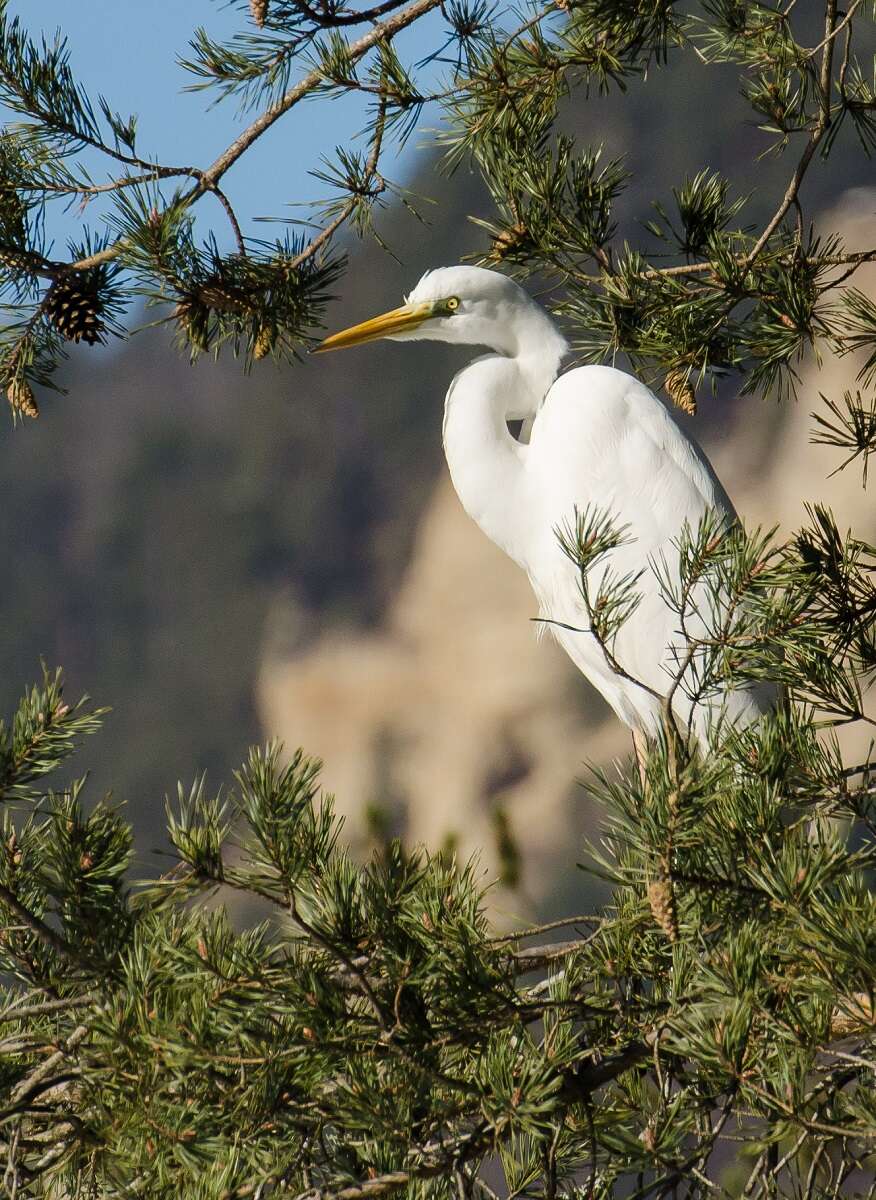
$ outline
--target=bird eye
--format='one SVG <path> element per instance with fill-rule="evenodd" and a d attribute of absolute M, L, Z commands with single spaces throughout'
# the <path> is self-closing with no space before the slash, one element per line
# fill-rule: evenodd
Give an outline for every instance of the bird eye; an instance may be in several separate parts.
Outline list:
<path fill-rule="evenodd" d="M 455 312 L 459 307 L 460 302 L 458 297 L 451 297 L 446 300 L 446 309 L 450 312 Z"/>

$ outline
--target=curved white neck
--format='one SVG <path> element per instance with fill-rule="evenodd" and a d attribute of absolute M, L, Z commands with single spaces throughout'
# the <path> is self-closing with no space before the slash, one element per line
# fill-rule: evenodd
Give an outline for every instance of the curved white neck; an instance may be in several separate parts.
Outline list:
<path fill-rule="evenodd" d="M 535 516 L 527 495 L 525 462 L 528 446 L 518 443 L 510 434 L 507 421 L 534 418 L 556 374 L 559 358 L 552 364 L 546 363 L 544 356 L 527 358 L 490 354 L 475 360 L 455 376 L 446 395 L 443 431 L 444 448 L 453 484 L 467 513 L 496 544 L 527 570 L 521 547 L 526 544 L 524 525 Z"/>

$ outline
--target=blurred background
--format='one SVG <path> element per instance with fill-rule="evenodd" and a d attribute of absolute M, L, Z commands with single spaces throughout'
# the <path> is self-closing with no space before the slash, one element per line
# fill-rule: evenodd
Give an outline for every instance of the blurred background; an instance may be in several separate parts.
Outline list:
<path fill-rule="evenodd" d="M 0 535 L 7 571 L 0 588 L 0 711 L 8 715 L 24 684 L 38 677 L 40 660 L 65 666 L 69 699 L 85 691 L 113 710 L 85 757 L 96 795 L 108 790 L 126 803 L 137 834 L 138 874 L 161 865 L 165 795 L 204 769 L 214 787 L 228 781 L 250 743 L 276 736 L 321 757 L 355 852 L 366 853 L 390 836 L 481 855 L 485 871 L 505 881 L 492 895 L 503 920 L 588 910 L 596 883 L 576 869 L 585 836 L 598 837 L 598 815 L 585 787 L 591 763 L 609 771 L 629 753 L 629 736 L 552 643 L 535 635 L 536 606 L 523 575 L 467 520 L 450 487 L 441 451 L 442 396 L 466 352 L 424 343 L 412 347 L 382 343 L 280 369 L 263 362 L 247 377 L 232 359 L 188 365 L 159 326 L 113 346 L 74 352 L 63 377 L 68 396 L 41 398 L 41 419 L 0 435 Z M 638 243 L 654 197 L 671 204 L 671 188 L 703 168 L 725 172 L 749 198 L 744 217 L 755 224 L 768 216 L 791 168 L 788 161 L 758 158 L 767 141 L 748 121 L 733 73 L 678 60 L 611 98 L 575 96 L 563 119 L 583 145 L 604 143 L 607 156 L 624 155 L 634 178 L 618 209 L 619 237 Z M 853 363 L 803 363 L 797 403 L 740 399 L 735 379 L 685 423 L 705 446 L 745 521 L 792 529 L 804 519 L 803 501 L 825 501 L 864 538 L 876 535 L 876 515 L 855 469 L 830 479 L 838 456 L 809 442 L 812 410 L 853 383 Z M 118 108 L 141 107 L 155 153 L 202 162 L 229 140 L 241 118 L 222 107 L 203 117 L 204 97 L 176 98 L 184 78 L 172 62 L 199 18 L 220 29 L 242 20 L 240 12 L 208 4 L 136 6 L 95 3 L 88 36 L 74 28 L 74 64 Z M 348 242 L 349 268 L 327 317 L 334 329 L 396 305 L 424 271 L 487 248 L 471 217 L 490 215 L 482 184 L 463 169 L 447 180 L 425 134 L 397 163 L 397 176 L 419 200 L 420 222 L 401 206 L 381 212 L 377 227 L 392 256 L 373 243 Z M 233 199 L 252 216 L 319 193 L 306 173 L 324 149 L 353 132 L 362 116 L 325 107 L 285 126 L 227 181 Z M 823 169 L 816 163 L 804 189 L 809 209 L 845 233 L 850 248 L 873 244 L 872 168 L 850 136 Z M 26 7 L 28 26 L 52 30 L 64 7 L 49 3 Z M 143 52 L 134 65 L 118 48 L 143 35 Z M 859 272 L 858 285 L 876 295 L 876 266 Z M 58 237 L 77 228 L 76 213 L 58 216 Z"/>

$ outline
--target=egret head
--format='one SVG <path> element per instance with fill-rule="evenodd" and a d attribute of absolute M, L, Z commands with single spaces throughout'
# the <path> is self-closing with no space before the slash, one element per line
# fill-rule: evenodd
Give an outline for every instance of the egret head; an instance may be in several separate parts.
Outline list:
<path fill-rule="evenodd" d="M 555 341 L 565 349 L 565 344 L 544 312 L 516 282 L 494 271 L 472 266 L 453 266 L 429 271 L 419 281 L 402 306 L 328 337 L 314 349 L 319 352 L 357 345 L 377 339 L 408 340 L 426 339 L 465 345 L 484 346 L 506 355 L 516 355 L 533 336 L 544 346 L 544 338 Z"/>

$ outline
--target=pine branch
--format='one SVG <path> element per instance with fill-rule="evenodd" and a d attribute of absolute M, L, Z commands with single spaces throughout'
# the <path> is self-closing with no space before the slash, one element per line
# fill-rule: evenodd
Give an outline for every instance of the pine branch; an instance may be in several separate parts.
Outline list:
<path fill-rule="evenodd" d="M 25 1079 L 15 1086 L 11 1093 L 12 1106 L 0 1115 L 4 1118 L 28 1101 L 32 1100 L 39 1089 L 45 1090 L 47 1086 L 53 1086 L 70 1078 L 69 1074 L 56 1081 L 52 1073 L 65 1062 L 68 1055 L 88 1037 L 89 1031 L 87 1025 L 78 1025 L 66 1040 L 63 1047 L 50 1056 Z"/>
<path fill-rule="evenodd" d="M 827 0 L 825 7 L 825 34 L 822 44 L 822 58 L 819 79 L 819 116 L 778 208 L 747 256 L 742 269 L 748 271 L 781 223 L 797 197 L 801 184 L 818 147 L 829 128 L 831 120 L 831 98 L 830 93 L 838 8 L 836 0 Z"/>
<path fill-rule="evenodd" d="M 10 889 L 0 883 L 0 901 L 8 907 L 22 923 L 34 933 L 49 947 L 67 959 L 78 964 L 79 958 L 72 946 L 60 935 L 53 929 L 33 914 L 18 898 Z"/>

